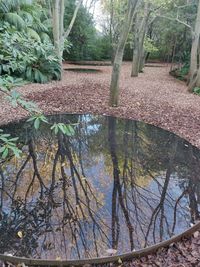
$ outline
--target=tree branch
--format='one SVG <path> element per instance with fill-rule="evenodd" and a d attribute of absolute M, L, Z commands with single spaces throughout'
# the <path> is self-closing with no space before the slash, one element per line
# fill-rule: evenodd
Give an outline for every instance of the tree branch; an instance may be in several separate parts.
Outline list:
<path fill-rule="evenodd" d="M 84 0 L 79 0 L 79 1 L 74 11 L 74 13 L 70 23 L 67 29 L 64 34 L 64 40 L 67 39 L 71 31 L 76 19 L 77 15 L 78 12 L 81 5 L 83 1 Z"/>
<path fill-rule="evenodd" d="M 185 26 L 189 29 L 190 29 L 192 33 L 194 32 L 192 26 L 188 24 L 183 21 L 181 21 L 178 17 L 174 18 L 169 17 L 162 15 L 157 15 L 157 17 L 163 18 L 173 21 L 175 21 Z"/>

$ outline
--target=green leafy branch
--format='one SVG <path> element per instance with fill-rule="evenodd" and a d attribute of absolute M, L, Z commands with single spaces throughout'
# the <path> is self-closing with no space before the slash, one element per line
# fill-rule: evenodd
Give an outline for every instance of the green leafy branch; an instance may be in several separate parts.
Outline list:
<path fill-rule="evenodd" d="M 50 124 L 47 118 L 45 117 L 37 106 L 37 105 L 23 98 L 21 94 L 13 89 L 14 87 L 23 85 L 26 83 L 21 79 L 15 79 L 12 77 L 7 75 L 0 78 L 0 90 L 6 97 L 6 98 L 11 104 L 15 108 L 19 107 L 24 110 L 28 112 L 32 116 L 26 122 L 32 122 L 35 129 L 38 130 L 43 122 L 45 124 Z M 21 152 L 19 148 L 17 148 L 16 143 L 18 140 L 18 138 L 12 138 L 10 134 L 5 134 L 0 128 L 0 158 L 5 159 L 8 155 L 13 154 L 18 157 L 20 156 Z M 50 128 L 56 135 L 60 133 L 68 136 L 72 136 L 76 133 L 73 127 L 75 124 L 54 123 Z"/>
<path fill-rule="evenodd" d="M 20 93 L 13 89 L 14 88 L 18 86 L 21 86 L 27 83 L 22 79 L 18 78 L 16 78 L 16 79 L 10 76 L 6 75 L 7 76 L 2 76 L 0 79 L 0 92 L 2 92 L 5 96 L 6 94 L 6 99 L 10 102 L 13 107 L 15 108 L 19 107 L 28 112 L 32 114 L 33 113 L 41 113 L 41 112 L 37 106 L 37 105 L 30 101 L 25 100 Z"/>
<path fill-rule="evenodd" d="M 48 121 L 46 117 L 42 114 L 37 114 L 31 117 L 31 118 L 26 121 L 31 122 L 33 122 L 34 126 L 35 129 L 38 130 L 42 122 L 44 123 L 48 123 Z"/>
<path fill-rule="evenodd" d="M 26 83 L 21 79 L 16 79 L 10 76 L 6 75 L 7 76 L 2 76 L 0 79 L 0 92 L 4 94 L 13 107 L 15 108 L 19 107 L 28 112 L 33 116 L 38 116 L 42 118 L 42 120 L 44 120 L 39 109 L 33 102 L 28 101 L 21 96 L 21 94 L 14 90 L 13 89 L 14 87 L 23 85 Z M 19 157 L 21 153 L 20 149 L 16 147 L 16 143 L 18 139 L 19 138 L 12 138 L 10 134 L 5 134 L 1 128 L 0 130 L 0 152 L 1 158 L 5 159 L 8 155 L 12 154 L 17 157 Z M 38 124 L 36 121 L 35 125 L 37 126 Z"/>
<path fill-rule="evenodd" d="M 55 134 L 56 136 L 59 132 L 61 133 L 68 136 L 73 136 L 75 134 L 74 127 L 73 129 L 72 124 L 56 123 L 55 122 L 51 128 Z"/>
<path fill-rule="evenodd" d="M 0 148 L 0 152 L 2 159 L 4 159 L 8 156 L 10 152 L 15 156 L 20 158 L 21 150 L 16 147 L 16 142 L 18 139 L 18 137 L 12 139 L 10 134 L 4 134 L 2 130 L 0 128 L 0 141 L 1 143 Z"/>

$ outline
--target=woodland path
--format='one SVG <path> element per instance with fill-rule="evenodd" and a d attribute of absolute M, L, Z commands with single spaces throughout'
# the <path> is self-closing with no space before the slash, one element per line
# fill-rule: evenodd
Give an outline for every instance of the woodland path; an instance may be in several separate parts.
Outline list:
<path fill-rule="evenodd" d="M 131 67 L 131 63 L 124 63 L 122 70 L 120 98 L 120 104 L 118 108 L 111 108 L 108 106 L 109 92 L 109 88 L 111 73 L 111 67 L 104 66 L 98 67 L 88 67 L 102 70 L 98 73 L 80 73 L 65 71 L 63 77 L 62 81 L 42 85 L 36 84 L 29 84 L 18 90 L 29 99 L 37 102 L 41 109 L 47 114 L 56 113 L 87 113 L 113 115 L 128 118 L 144 121 L 171 131 L 186 139 L 200 148 L 200 96 L 193 95 L 188 93 L 185 83 L 177 80 L 169 75 L 169 66 L 161 63 L 159 68 L 154 64 L 150 67 L 146 67 L 144 73 L 140 74 L 138 78 L 130 78 Z M 123 264 L 124 266 L 147 267 L 153 266 L 168 267 L 200 266 L 199 256 L 200 254 L 200 234 L 196 233 L 195 237 L 192 237 L 188 240 L 184 240 L 166 249 L 161 249 L 157 253 L 144 258 Z M 27 115 L 24 111 L 11 108 L 9 104 L 0 97 L 0 124 L 4 124 L 10 121 L 19 119 Z M 80 68 L 80 66 L 64 65 L 65 68 Z M 82 68 L 87 68 L 87 65 Z"/>
<path fill-rule="evenodd" d="M 200 96 L 188 93 L 185 83 L 177 80 L 169 75 L 169 66 L 165 64 L 152 64 L 145 68 L 144 73 L 141 73 L 138 78 L 130 78 L 131 67 L 131 63 L 124 63 L 122 70 L 120 89 L 120 102 L 118 108 L 111 108 L 108 106 L 109 92 L 109 88 L 111 73 L 111 67 L 107 66 L 101 66 L 95 67 L 64 64 L 64 68 L 94 68 L 102 71 L 98 73 L 92 73 L 64 71 L 63 80 L 59 82 L 54 82 L 42 85 L 38 84 L 29 84 L 20 89 L 20 90 L 27 98 L 36 102 L 45 113 L 88 113 L 112 115 L 144 121 L 171 131 L 186 139 L 196 146 L 200 147 Z M 26 115 L 23 111 L 12 109 L 5 101 L 1 100 L 0 107 L 0 125 L 9 121 L 18 119 Z"/>

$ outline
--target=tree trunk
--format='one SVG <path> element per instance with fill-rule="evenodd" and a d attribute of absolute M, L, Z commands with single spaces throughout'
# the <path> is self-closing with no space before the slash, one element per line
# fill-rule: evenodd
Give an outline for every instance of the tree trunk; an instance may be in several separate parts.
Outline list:
<path fill-rule="evenodd" d="M 79 0 L 79 1 L 74 11 L 74 13 L 70 23 L 67 29 L 65 31 L 64 26 L 64 22 L 65 4 L 65 0 L 53 0 L 52 3 L 52 20 L 53 34 L 54 44 L 56 52 L 57 55 L 60 61 L 60 65 L 62 66 L 62 62 L 64 47 L 64 43 L 65 39 L 67 39 L 71 31 L 76 19 L 78 12 L 83 0 Z"/>
<path fill-rule="evenodd" d="M 145 62 L 145 58 L 144 43 L 147 30 L 148 26 L 148 22 L 149 16 L 150 15 L 149 8 L 150 4 L 147 2 L 145 3 L 144 12 L 144 17 L 141 30 L 140 36 L 140 40 L 139 49 L 140 47 L 139 53 L 140 51 L 139 58 L 139 70 L 141 73 L 144 67 Z"/>
<path fill-rule="evenodd" d="M 53 26 L 53 34 L 54 44 L 57 56 L 61 61 L 60 55 L 61 57 L 60 36 L 60 15 L 59 17 L 60 9 L 59 1 L 55 0 L 54 0 L 52 4 L 53 5 L 52 12 L 53 18 L 52 16 Z"/>
<path fill-rule="evenodd" d="M 139 43 L 138 41 L 136 45 L 135 43 L 135 46 L 133 50 L 133 55 L 132 66 L 131 77 L 138 77 L 139 69 Z"/>
<path fill-rule="evenodd" d="M 192 91 L 196 84 L 198 68 L 198 58 L 197 60 L 198 55 L 198 51 L 200 34 L 200 0 L 199 0 L 198 5 L 197 17 L 196 19 L 195 28 L 192 44 L 191 54 L 190 63 L 190 74 L 189 89 L 190 93 Z"/>
<path fill-rule="evenodd" d="M 74 13 L 70 23 L 67 30 L 66 31 L 64 35 L 64 39 L 67 39 L 72 29 L 74 24 L 79 10 L 82 4 L 83 0 L 79 0 L 79 1 L 74 11 Z M 63 1 L 65 0 L 61 0 Z"/>
<path fill-rule="evenodd" d="M 199 87 L 200 89 L 200 68 L 198 68 L 197 74 L 195 80 L 194 81 L 194 85 L 192 89 L 195 87 Z"/>
<path fill-rule="evenodd" d="M 116 52 L 113 66 L 111 83 L 110 88 L 110 100 L 109 102 L 110 106 L 116 107 L 118 105 L 119 87 L 119 81 L 121 69 L 121 67 L 123 59 L 124 50 L 126 43 L 128 35 L 133 19 L 138 1 L 139 0 L 129 0 L 128 3 L 128 7 L 125 20 L 124 19 L 123 27 L 119 40 L 119 41 Z"/>
<path fill-rule="evenodd" d="M 133 45 L 133 53 L 132 66 L 131 77 L 137 77 L 139 72 L 139 27 L 138 23 L 139 23 L 138 19 L 136 17 L 135 27 L 133 27 L 134 36 Z"/>
<path fill-rule="evenodd" d="M 174 66 L 175 60 L 176 51 L 177 45 L 177 36 L 176 36 L 174 41 L 174 45 L 172 51 L 173 49 L 172 53 L 172 57 L 170 71 L 172 71 Z"/>
<path fill-rule="evenodd" d="M 147 29 L 148 24 L 147 26 L 149 15 L 149 3 L 145 3 L 144 12 L 144 17 L 142 21 L 141 26 L 139 30 L 139 32 L 136 32 L 135 49 L 134 47 L 133 55 L 132 70 L 131 77 L 137 77 L 140 70 L 140 72 L 141 72 L 144 66 L 145 57 L 144 56 L 144 42 Z"/>
<path fill-rule="evenodd" d="M 145 54 L 144 45 L 144 41 L 143 39 L 141 46 L 140 53 L 139 57 L 140 55 L 139 62 L 139 72 L 143 72 L 143 70 L 145 63 Z M 144 36 L 145 38 L 145 35 Z"/>

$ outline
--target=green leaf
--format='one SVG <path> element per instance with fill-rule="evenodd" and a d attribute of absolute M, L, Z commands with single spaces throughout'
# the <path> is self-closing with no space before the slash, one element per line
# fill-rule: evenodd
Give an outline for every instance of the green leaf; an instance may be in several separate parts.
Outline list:
<path fill-rule="evenodd" d="M 9 152 L 8 148 L 5 148 L 3 152 L 2 157 L 4 159 L 8 156 L 8 152 Z"/>
<path fill-rule="evenodd" d="M 75 132 L 74 128 L 70 125 L 65 126 L 67 127 L 69 135 L 72 136 L 76 133 Z"/>
<path fill-rule="evenodd" d="M 65 125 L 60 123 L 58 126 L 62 133 L 65 134 L 66 134 L 66 130 Z"/>
<path fill-rule="evenodd" d="M 30 28 L 27 28 L 27 32 L 31 38 L 35 39 L 36 41 L 41 42 L 41 41 L 40 37 L 36 31 Z"/>
<path fill-rule="evenodd" d="M 35 120 L 35 117 L 32 117 L 28 119 L 27 122 L 31 122 Z"/>
<path fill-rule="evenodd" d="M 0 135 L 0 140 L 4 141 L 2 142 L 7 142 L 9 140 L 7 138 L 3 137 Z"/>
<path fill-rule="evenodd" d="M 40 125 L 40 119 L 38 118 L 36 118 L 34 122 L 34 126 L 36 130 L 38 130 Z"/>
<path fill-rule="evenodd" d="M 25 22 L 24 21 L 17 13 L 13 13 L 9 12 L 10 13 L 6 13 L 5 16 L 5 20 L 9 22 L 9 23 L 13 25 L 19 30 L 21 30 L 25 28 L 26 26 Z"/>
<path fill-rule="evenodd" d="M 3 147 L 0 147 L 0 153 L 2 153 L 5 149 L 4 145 Z"/>

